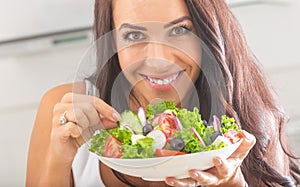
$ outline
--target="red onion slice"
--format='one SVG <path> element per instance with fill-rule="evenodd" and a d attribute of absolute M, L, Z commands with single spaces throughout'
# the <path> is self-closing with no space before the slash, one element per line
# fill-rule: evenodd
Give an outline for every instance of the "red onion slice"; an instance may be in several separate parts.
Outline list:
<path fill-rule="evenodd" d="M 158 114 L 153 117 L 151 125 L 154 127 L 158 125 L 162 122 L 163 118 L 162 120 L 163 117 L 162 114 Z"/>
<path fill-rule="evenodd" d="M 145 126 L 147 123 L 145 111 L 143 108 L 144 107 L 139 107 L 138 110 L 137 114 L 141 122 L 142 126 Z"/>
<path fill-rule="evenodd" d="M 180 121 L 174 112 L 172 112 L 173 117 L 175 125 L 176 125 L 176 129 L 178 130 L 182 130 L 182 126 Z"/>
<path fill-rule="evenodd" d="M 199 134 L 193 126 L 191 129 L 193 133 L 200 142 L 202 145 L 202 146 L 206 147 L 205 143 Z"/>
<path fill-rule="evenodd" d="M 220 120 L 217 116 L 213 115 L 213 122 L 214 130 L 220 132 L 222 135 L 221 124 Z"/>
<path fill-rule="evenodd" d="M 135 131 L 128 125 L 123 125 L 123 128 L 126 128 L 131 131 L 132 134 L 135 134 Z"/>

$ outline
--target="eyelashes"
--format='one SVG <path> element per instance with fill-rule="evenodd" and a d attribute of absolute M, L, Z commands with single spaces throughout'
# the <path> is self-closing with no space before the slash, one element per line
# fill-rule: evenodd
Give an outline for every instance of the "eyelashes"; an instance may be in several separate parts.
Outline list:
<path fill-rule="evenodd" d="M 126 32 L 122 34 L 122 38 L 124 41 L 131 42 L 139 42 L 144 41 L 149 38 L 148 37 L 144 32 L 135 30 L 133 31 L 126 31 Z M 170 37 L 179 37 L 184 36 L 190 34 L 190 33 L 192 30 L 191 26 L 184 24 L 180 24 L 170 29 L 168 35 Z"/>
<path fill-rule="evenodd" d="M 174 35 L 174 36 L 176 35 L 177 36 L 186 34 L 190 32 L 191 32 L 192 28 L 187 25 L 183 24 L 182 25 L 178 25 L 178 26 L 172 28 L 171 31 L 170 35 Z"/>
<path fill-rule="evenodd" d="M 139 31 L 128 31 L 124 33 L 123 36 L 123 40 L 131 42 L 138 41 L 143 41 L 141 40 L 146 39 L 146 35 L 143 33 Z"/>

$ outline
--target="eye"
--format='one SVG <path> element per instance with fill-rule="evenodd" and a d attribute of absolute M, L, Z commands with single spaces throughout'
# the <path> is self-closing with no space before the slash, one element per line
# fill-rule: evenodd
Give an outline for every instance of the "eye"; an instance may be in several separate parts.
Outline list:
<path fill-rule="evenodd" d="M 146 37 L 143 33 L 135 31 L 131 32 L 129 32 L 124 34 L 123 38 L 126 40 L 133 42 L 136 41 L 140 41 L 146 38 Z"/>
<path fill-rule="evenodd" d="M 188 27 L 186 26 L 177 26 L 175 27 L 171 30 L 170 36 L 171 35 L 176 35 L 174 36 L 178 35 L 176 36 L 180 35 L 178 36 L 183 35 L 188 33 L 192 30 Z"/>

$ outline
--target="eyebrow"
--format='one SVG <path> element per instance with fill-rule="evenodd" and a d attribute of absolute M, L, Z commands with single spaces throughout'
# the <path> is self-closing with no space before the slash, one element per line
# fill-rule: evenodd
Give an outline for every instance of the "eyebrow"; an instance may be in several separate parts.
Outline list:
<path fill-rule="evenodd" d="M 140 26 L 127 23 L 124 23 L 120 26 L 119 31 L 124 28 L 129 28 L 133 29 L 142 30 L 146 31 L 148 29 L 145 27 Z"/>
<path fill-rule="evenodd" d="M 167 28 L 171 26 L 181 22 L 185 20 L 189 20 L 192 21 L 192 18 L 189 16 L 185 16 L 181 17 L 172 21 L 171 22 L 166 24 L 165 26 L 164 24 L 164 28 Z"/>
<path fill-rule="evenodd" d="M 124 28 L 129 28 L 133 29 L 146 31 L 147 29 L 146 27 L 135 25 L 127 23 L 124 23 L 120 26 L 119 31 Z M 181 17 L 170 22 L 165 25 L 164 24 L 164 28 L 167 28 L 173 25 L 181 22 L 185 20 L 191 20 L 192 22 L 192 18 L 189 16 L 185 16 Z"/>

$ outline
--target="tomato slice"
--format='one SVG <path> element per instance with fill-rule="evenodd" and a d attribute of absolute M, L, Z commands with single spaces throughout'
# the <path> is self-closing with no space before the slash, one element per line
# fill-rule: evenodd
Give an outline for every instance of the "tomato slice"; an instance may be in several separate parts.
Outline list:
<path fill-rule="evenodd" d="M 172 150 L 160 149 L 156 149 L 156 156 L 159 157 L 170 156 L 183 155 L 188 153 L 185 152 L 176 151 Z"/>
<path fill-rule="evenodd" d="M 229 129 L 227 133 L 224 133 L 224 137 L 228 138 L 232 144 L 233 144 L 239 141 L 241 137 L 240 137 L 241 135 L 236 131 L 232 129 Z"/>
<path fill-rule="evenodd" d="M 177 130 L 177 128 L 173 117 L 172 114 L 167 113 L 163 113 L 165 114 L 161 115 L 161 118 L 158 125 L 159 125 L 160 129 L 161 130 L 169 137 L 173 135 Z"/>
<path fill-rule="evenodd" d="M 116 138 L 112 135 L 109 135 L 106 141 L 104 148 L 104 155 L 105 157 L 116 158 L 120 158 L 122 155 L 122 151 L 121 147 L 122 143 Z"/>

